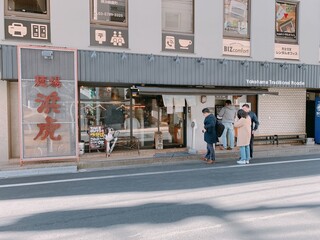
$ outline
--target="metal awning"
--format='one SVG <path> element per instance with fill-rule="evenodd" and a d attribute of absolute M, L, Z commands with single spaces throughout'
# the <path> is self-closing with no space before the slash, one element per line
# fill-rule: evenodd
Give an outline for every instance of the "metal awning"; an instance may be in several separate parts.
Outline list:
<path fill-rule="evenodd" d="M 278 95 L 278 92 L 271 92 L 267 89 L 263 89 L 241 88 L 177 88 L 151 87 L 137 87 L 139 90 L 139 94 L 142 95 L 161 95 L 165 94 L 172 95 L 258 95 L 265 94 Z"/>

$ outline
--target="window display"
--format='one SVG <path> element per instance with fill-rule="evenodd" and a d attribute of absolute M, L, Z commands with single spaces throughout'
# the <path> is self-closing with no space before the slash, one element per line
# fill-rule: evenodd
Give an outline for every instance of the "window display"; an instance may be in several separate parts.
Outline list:
<path fill-rule="evenodd" d="M 140 96 L 132 99 L 132 110 L 130 107 L 130 99 L 126 98 L 127 88 L 105 87 L 80 87 L 80 107 L 79 111 L 80 119 L 81 141 L 89 142 L 89 130 L 94 126 L 102 126 L 106 129 L 118 130 L 120 133 L 119 137 L 130 137 L 131 131 L 134 137 L 139 139 L 142 148 L 154 148 L 154 137 L 157 132 L 161 132 L 165 147 L 172 146 L 182 147 L 184 144 L 184 121 L 183 112 L 168 112 L 166 107 L 163 106 L 159 100 L 160 96 Z"/>

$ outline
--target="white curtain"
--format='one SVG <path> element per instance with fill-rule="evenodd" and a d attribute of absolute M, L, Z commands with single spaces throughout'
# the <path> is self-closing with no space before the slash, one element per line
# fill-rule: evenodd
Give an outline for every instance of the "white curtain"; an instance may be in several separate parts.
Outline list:
<path fill-rule="evenodd" d="M 187 100 L 187 105 L 190 106 L 196 106 L 196 96 L 185 96 L 186 102 Z"/>

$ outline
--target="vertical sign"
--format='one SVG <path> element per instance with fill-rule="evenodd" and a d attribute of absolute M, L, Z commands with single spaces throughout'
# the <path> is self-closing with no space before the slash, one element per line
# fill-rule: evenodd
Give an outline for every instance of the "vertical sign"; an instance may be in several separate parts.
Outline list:
<path fill-rule="evenodd" d="M 23 47 L 18 47 L 19 81 L 20 111 L 20 137 L 21 141 L 20 148 L 20 156 L 21 162 L 31 160 L 35 161 L 55 159 L 59 159 L 78 158 L 78 143 L 77 108 L 77 95 L 76 50 L 64 50 L 51 48 Z"/>
<path fill-rule="evenodd" d="M 105 136 L 104 127 L 102 126 L 90 126 L 89 129 L 89 136 L 90 138 L 89 143 L 89 147 L 90 151 L 93 149 L 103 149 L 105 148 L 104 144 Z"/>

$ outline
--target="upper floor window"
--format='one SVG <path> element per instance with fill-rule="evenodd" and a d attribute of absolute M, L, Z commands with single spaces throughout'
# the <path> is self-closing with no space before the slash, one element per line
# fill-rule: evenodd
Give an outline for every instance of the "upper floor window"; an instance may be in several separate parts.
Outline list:
<path fill-rule="evenodd" d="M 250 18 L 250 0 L 224 0 L 224 36 L 227 37 L 246 38 L 250 38 L 249 26 Z"/>
<path fill-rule="evenodd" d="M 92 0 L 91 3 L 91 18 L 92 22 L 111 25 L 126 26 L 127 26 L 127 11 L 128 5 L 127 0 Z"/>
<path fill-rule="evenodd" d="M 298 42 L 297 29 L 298 6 L 298 2 L 282 1 L 276 1 L 275 12 L 275 37 L 277 42 L 291 42 L 296 43 Z"/>
<path fill-rule="evenodd" d="M 49 18 L 49 0 L 5 0 L 5 14 L 8 16 L 16 16 L 36 18 Z"/>
<path fill-rule="evenodd" d="M 162 0 L 162 30 L 165 31 L 172 32 L 187 33 L 191 33 L 191 35 L 194 31 L 194 10 L 193 12 L 194 5 L 193 0 Z"/>

